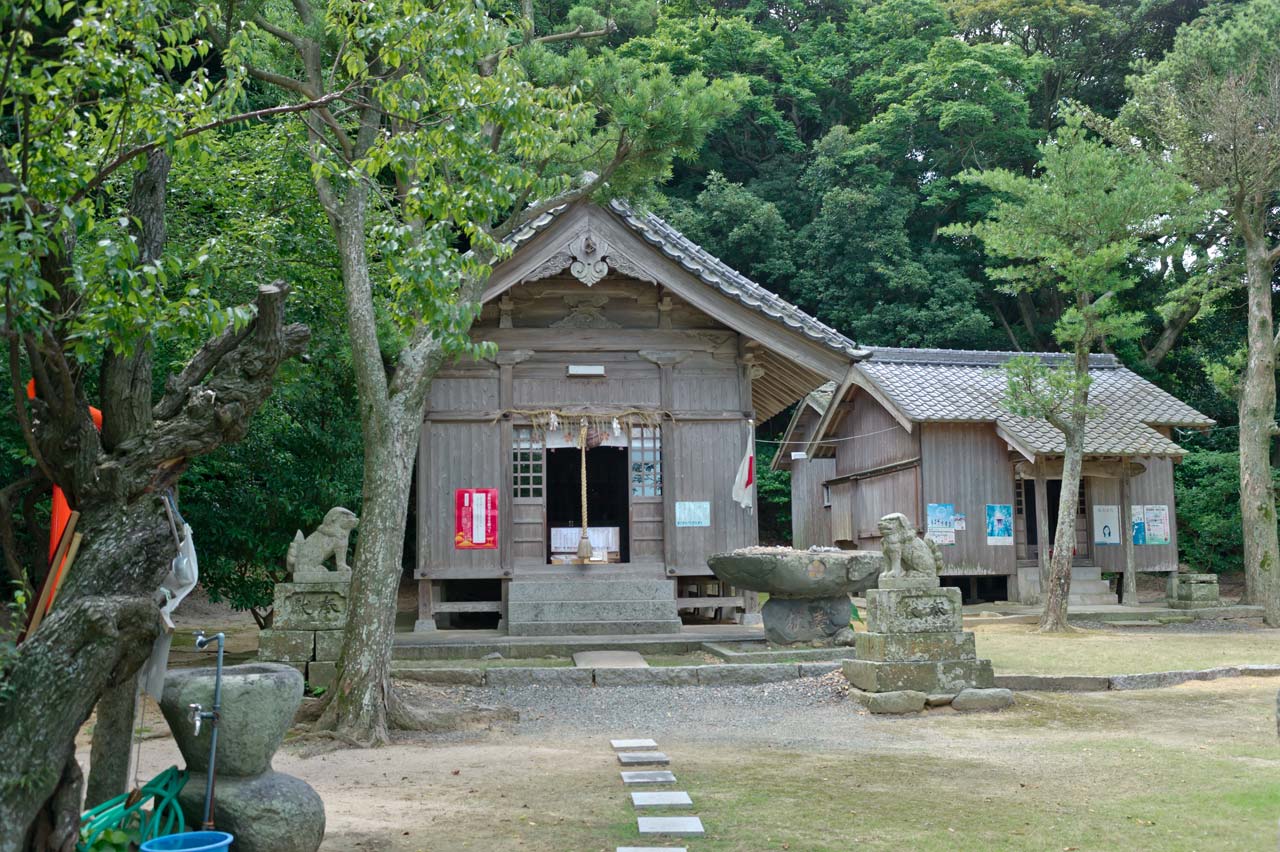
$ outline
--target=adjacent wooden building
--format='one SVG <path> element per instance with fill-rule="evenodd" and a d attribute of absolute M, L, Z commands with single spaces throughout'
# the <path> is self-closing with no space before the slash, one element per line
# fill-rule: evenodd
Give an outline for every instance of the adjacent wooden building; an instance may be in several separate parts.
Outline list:
<path fill-rule="evenodd" d="M 617 201 L 605 206 L 583 201 L 552 210 L 513 236 L 514 253 L 493 271 L 472 337 L 497 345 L 493 358 L 449 364 L 435 379 L 421 436 L 417 484 L 417 577 L 420 583 L 419 628 L 501 625 L 513 634 L 650 633 L 678 631 L 682 614 L 751 620 L 755 601 L 710 576 L 708 555 L 757 542 L 754 511 L 732 498 L 733 484 L 753 439 L 753 428 L 827 382 L 843 382 L 863 352 L 845 337 L 735 272 L 657 218 Z M 579 556 L 585 500 L 590 557 Z"/>
<path fill-rule="evenodd" d="M 877 520 L 888 512 L 902 512 L 941 545 L 948 582 L 962 586 L 970 599 L 1030 601 L 1039 594 L 1038 560 L 1048 553 L 1057 519 L 1063 447 L 1062 435 L 1045 421 L 1011 415 L 1002 409 L 1006 381 L 1000 366 L 1017 353 L 871 348 L 838 385 L 810 394 L 792 418 L 774 465 L 791 471 L 796 546 L 827 544 L 864 548 L 878 548 Z M 1122 366 L 1112 355 L 1095 355 L 1091 361 L 1091 402 L 1101 410 L 1087 425 L 1083 482 L 1079 498 L 1072 597 L 1076 603 L 1116 602 L 1100 572 L 1124 570 L 1124 530 L 1131 530 L 1136 569 L 1147 573 L 1177 571 L 1177 529 L 1172 467 L 1186 452 L 1174 441 L 1174 429 L 1206 429 L 1213 421 Z M 1047 364 L 1060 364 L 1061 354 L 1041 354 Z"/>

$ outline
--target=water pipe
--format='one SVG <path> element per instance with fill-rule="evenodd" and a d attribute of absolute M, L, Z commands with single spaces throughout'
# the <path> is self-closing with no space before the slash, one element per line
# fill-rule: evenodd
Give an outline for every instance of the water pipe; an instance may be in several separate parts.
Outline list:
<path fill-rule="evenodd" d="M 194 733 L 198 738 L 203 721 L 208 721 L 211 729 L 207 775 L 202 825 L 205 831 L 214 829 L 212 814 L 214 797 L 217 737 L 221 702 L 221 685 L 224 657 L 225 635 L 220 632 L 208 638 L 202 629 L 194 632 L 196 650 L 203 650 L 212 642 L 217 642 L 217 651 L 213 703 L 211 711 L 205 711 L 200 704 L 190 704 L 189 708 L 194 726 Z"/>

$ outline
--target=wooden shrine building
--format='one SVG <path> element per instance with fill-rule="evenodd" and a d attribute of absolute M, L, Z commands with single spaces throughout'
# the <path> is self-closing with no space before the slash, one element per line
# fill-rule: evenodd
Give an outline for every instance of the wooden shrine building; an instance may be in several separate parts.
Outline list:
<path fill-rule="evenodd" d="M 452 362 L 435 378 L 421 435 L 417 482 L 419 629 L 500 625 L 514 635 L 675 632 L 684 617 L 754 620 L 755 599 L 723 585 L 708 572 L 707 556 L 758 541 L 752 488 L 733 488 L 753 439 L 753 424 L 775 416 L 826 382 L 843 382 L 863 352 L 845 337 L 730 269 L 657 218 L 617 201 L 607 206 L 582 201 L 550 211 L 513 236 L 514 251 L 492 274 L 472 338 L 497 344 L 492 359 Z"/>
<path fill-rule="evenodd" d="M 1013 416 L 1001 408 L 1007 382 L 1000 366 L 1016 353 L 871 348 L 842 381 L 809 394 L 793 415 L 773 465 L 792 471 L 793 539 L 797 548 L 816 544 L 878 549 L 877 519 L 898 510 L 941 546 L 946 582 L 963 587 L 967 599 L 1029 601 L 1039 594 L 1038 560 L 1050 548 L 1058 514 L 1064 444 L 1062 434 L 1044 420 Z M 1082 484 L 1078 505 L 1071 600 L 1076 603 L 1116 603 L 1100 572 L 1123 572 L 1125 564 L 1124 530 L 1130 529 L 1136 571 L 1176 573 L 1178 555 L 1173 466 L 1186 452 L 1174 441 L 1174 428 L 1204 429 L 1214 421 L 1128 370 L 1109 354 L 1091 356 L 1091 403 L 1100 409 L 1087 425 Z M 1061 363 L 1061 354 L 1040 354 L 1047 364 Z"/>

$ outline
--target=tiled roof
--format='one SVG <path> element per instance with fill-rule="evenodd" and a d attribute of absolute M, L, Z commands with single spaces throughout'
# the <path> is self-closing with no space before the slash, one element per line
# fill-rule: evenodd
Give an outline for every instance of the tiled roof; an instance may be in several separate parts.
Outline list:
<path fill-rule="evenodd" d="M 1015 416 L 1002 409 L 1007 380 L 1000 366 L 1019 353 L 948 350 L 873 348 L 871 358 L 858 364 L 857 369 L 909 419 L 918 422 L 995 422 L 1020 448 L 1039 454 L 1061 454 L 1065 448 L 1062 434 L 1045 420 Z M 1088 454 L 1183 455 L 1184 451 L 1152 426 L 1199 428 L 1211 427 L 1214 421 L 1129 370 L 1110 355 L 1092 355 L 1090 403 L 1102 410 L 1087 425 L 1085 449 Z M 1047 365 L 1065 364 L 1069 356 L 1059 353 L 1036 353 Z"/>
<path fill-rule="evenodd" d="M 825 414 L 835 393 L 837 386 L 835 382 L 827 382 L 807 395 L 804 400 L 804 403 L 810 405 L 817 411 L 819 415 Z"/>
<path fill-rule="evenodd" d="M 760 285 L 742 275 L 683 235 L 655 214 L 638 212 L 624 200 L 613 200 L 608 206 L 631 230 L 667 257 L 708 285 L 750 309 L 769 317 L 850 358 L 866 357 L 866 350 L 860 348 L 851 340 Z M 506 243 L 516 246 L 528 241 L 549 226 L 572 205 L 564 204 L 550 210 L 526 224 L 507 238 Z"/>

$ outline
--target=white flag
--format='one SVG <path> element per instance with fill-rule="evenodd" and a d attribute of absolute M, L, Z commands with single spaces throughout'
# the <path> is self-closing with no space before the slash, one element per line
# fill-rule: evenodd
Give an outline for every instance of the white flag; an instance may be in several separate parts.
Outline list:
<path fill-rule="evenodd" d="M 754 447 L 753 436 L 749 434 L 746 452 L 738 469 L 732 491 L 732 499 L 745 509 L 752 511 L 754 506 Z"/>

